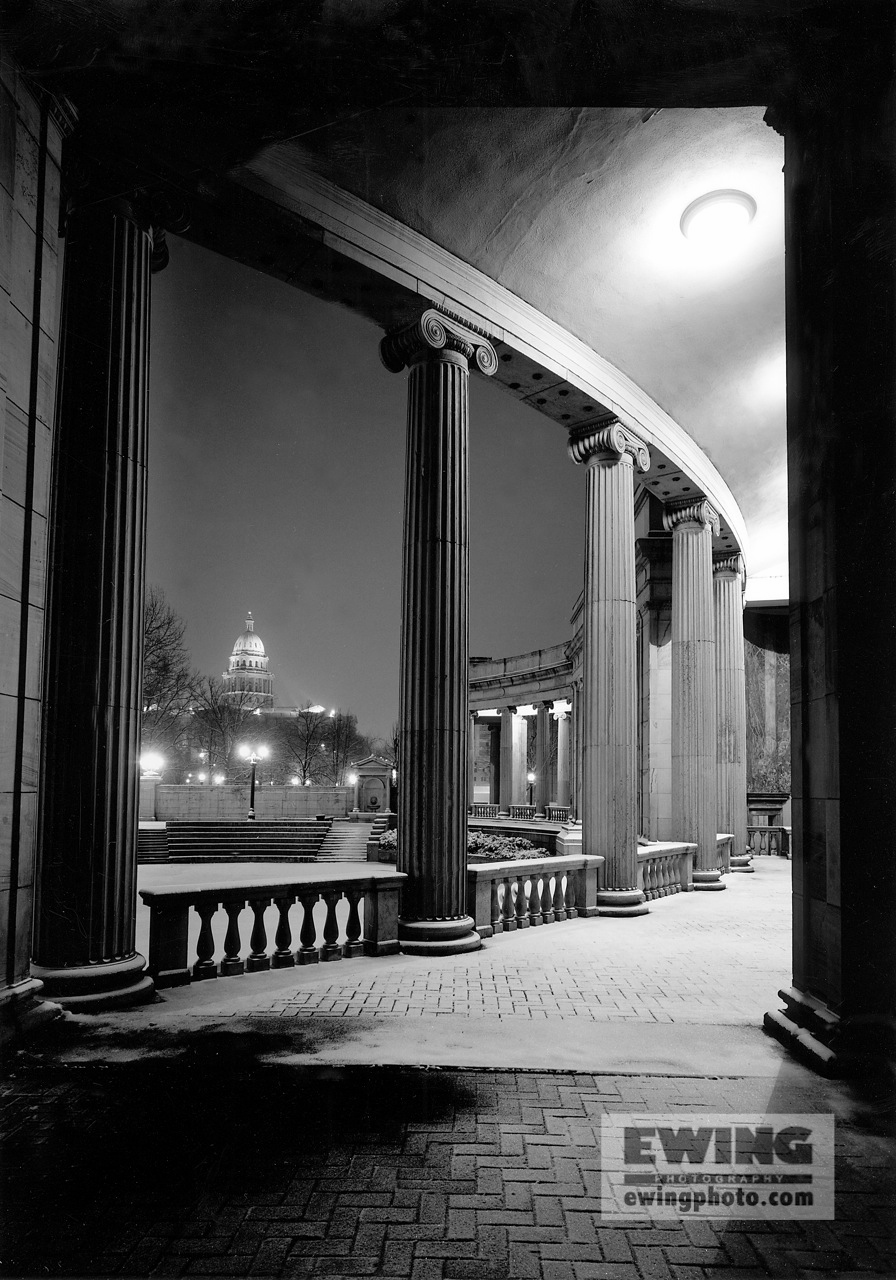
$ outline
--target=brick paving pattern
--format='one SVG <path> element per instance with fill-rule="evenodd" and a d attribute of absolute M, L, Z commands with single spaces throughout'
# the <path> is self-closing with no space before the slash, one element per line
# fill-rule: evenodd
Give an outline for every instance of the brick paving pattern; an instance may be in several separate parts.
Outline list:
<path fill-rule="evenodd" d="M 476 1019 L 582 1018 L 594 1022 L 717 1022 L 760 1025 L 765 1009 L 775 1006 L 777 989 L 790 983 L 790 862 L 779 858 L 756 859 L 756 874 L 728 876 L 725 893 L 676 895 L 653 903 L 650 914 L 635 920 L 578 920 L 497 936 L 481 952 L 435 962 L 404 957 L 398 962 L 357 961 L 296 970 L 288 990 L 271 997 L 259 983 L 254 1017 L 413 1017 L 450 1015 Z M 218 983 L 222 1000 L 228 998 L 223 983 Z M 186 1006 L 188 995 L 174 997 Z"/>
<path fill-rule="evenodd" d="M 316 1070 L 266 1064 L 258 1059 L 259 1043 L 197 1031 L 185 1065 L 140 1061 L 112 1068 L 95 1063 L 74 1070 L 24 1055 L 2 1088 L 4 1243 L 2 1273 L 7 1276 L 375 1276 L 414 1280 L 755 1280 L 761 1277 L 896 1275 L 894 1144 L 884 1131 L 882 1101 L 798 1072 L 790 1083 L 764 1079 L 716 1079 L 374 1068 Z M 684 1111 L 838 1111 L 837 1218 L 835 1222 L 700 1222 L 601 1224 L 599 1212 L 599 1120 L 604 1111 L 659 1107 Z"/>

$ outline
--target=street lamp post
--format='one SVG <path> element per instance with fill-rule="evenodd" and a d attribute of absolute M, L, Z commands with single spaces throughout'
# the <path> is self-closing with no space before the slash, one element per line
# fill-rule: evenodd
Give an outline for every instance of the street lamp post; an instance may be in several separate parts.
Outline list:
<path fill-rule="evenodd" d="M 250 801 L 250 805 L 247 820 L 255 821 L 255 799 L 256 777 L 256 766 L 262 760 L 268 757 L 270 751 L 264 746 L 254 747 L 240 746 L 239 755 L 244 759 L 248 760 L 251 766 Z"/>
<path fill-rule="evenodd" d="M 528 804 L 531 806 L 533 802 L 533 788 L 536 781 L 536 774 L 531 771 L 527 773 L 528 791 Z"/>

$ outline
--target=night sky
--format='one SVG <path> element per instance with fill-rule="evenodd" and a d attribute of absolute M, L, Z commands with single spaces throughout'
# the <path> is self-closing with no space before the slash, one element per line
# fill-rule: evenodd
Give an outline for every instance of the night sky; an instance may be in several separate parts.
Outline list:
<path fill-rule="evenodd" d="M 186 640 L 199 671 L 220 676 L 249 609 L 271 660 L 277 706 L 316 702 L 356 713 L 361 732 L 387 737 L 398 712 L 401 545 L 407 375 L 388 373 L 378 359 L 379 328 L 349 312 L 171 236 L 171 265 L 153 279 L 147 581 L 159 584 L 187 624 Z M 471 375 L 471 654 L 496 656 L 527 651 L 570 638 L 569 616 L 583 577 L 584 471 L 567 460 L 564 431 L 476 375 Z"/>

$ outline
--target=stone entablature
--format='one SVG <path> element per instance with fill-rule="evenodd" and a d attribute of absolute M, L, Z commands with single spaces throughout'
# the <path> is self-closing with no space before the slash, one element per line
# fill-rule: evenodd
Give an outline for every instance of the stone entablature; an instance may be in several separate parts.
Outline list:
<path fill-rule="evenodd" d="M 504 706 L 527 704 L 549 698 L 567 698 L 571 695 L 573 670 L 568 643 L 503 658 L 472 658 L 469 664 L 470 678 L 469 695 L 471 711 Z"/>

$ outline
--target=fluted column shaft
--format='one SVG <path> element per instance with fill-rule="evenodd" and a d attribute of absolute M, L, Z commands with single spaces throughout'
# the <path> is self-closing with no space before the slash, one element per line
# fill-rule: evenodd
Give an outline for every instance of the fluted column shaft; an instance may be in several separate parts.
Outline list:
<path fill-rule="evenodd" d="M 101 202 L 72 213 L 67 224 L 48 597 L 39 874 L 34 937 L 35 973 L 44 980 L 47 995 L 75 1009 L 96 1010 L 135 1002 L 150 997 L 153 986 L 135 949 L 136 847 L 142 653 L 151 233 L 129 204 Z"/>
<path fill-rule="evenodd" d="M 569 766 L 570 744 L 570 713 L 563 713 L 558 716 L 557 723 L 557 770 L 556 803 L 561 806 L 570 804 L 570 770 Z"/>
<path fill-rule="evenodd" d="M 467 782 L 467 799 L 468 807 L 474 803 L 475 797 L 475 767 L 477 756 L 478 739 L 477 730 L 477 720 L 474 712 L 469 716 L 469 727 L 468 748 L 469 752 Z"/>
<path fill-rule="evenodd" d="M 514 708 L 502 708 L 500 715 L 499 766 L 499 796 L 500 812 L 505 813 L 509 812 L 509 807 L 513 800 L 513 760 Z"/>
<path fill-rule="evenodd" d="M 546 816 L 546 807 L 550 798 L 550 790 L 548 773 L 550 754 L 549 750 L 550 720 L 549 710 L 550 704 L 539 704 L 536 717 L 536 778 L 534 798 L 537 816 Z"/>
<path fill-rule="evenodd" d="M 512 790 L 511 803 L 518 805 L 525 804 L 527 796 L 527 760 L 528 726 L 526 717 L 517 714 L 513 716 L 512 729 Z"/>
<path fill-rule="evenodd" d="M 643 914 L 648 909 L 638 885 L 636 788 L 637 784 L 636 632 L 633 462 L 643 471 L 650 466 L 646 448 L 618 424 L 580 428 L 569 436 L 572 459 L 587 466 L 585 578 L 583 612 L 582 795 L 583 853 L 604 856 L 604 891 L 598 895 L 599 913 L 617 915 Z"/>
<path fill-rule="evenodd" d="M 697 843 L 694 877 L 694 889 L 724 889 L 718 869 L 715 708 L 715 645 L 712 576 L 712 534 L 718 527 L 718 515 L 707 502 L 701 500 L 669 507 L 663 520 L 673 534 L 672 582 L 672 761 L 673 821 L 676 839 Z"/>
<path fill-rule="evenodd" d="M 747 815 L 746 708 L 743 618 L 743 573 L 741 556 L 737 555 L 717 560 L 713 567 L 713 587 L 715 626 L 715 659 L 717 774 L 717 816 L 720 830 L 733 834 L 731 855 L 738 867 L 745 861 Z M 723 865 L 723 872 L 731 868 Z"/>
<path fill-rule="evenodd" d="M 400 680 L 400 753 L 405 781 L 398 830 L 398 868 L 409 876 L 402 890 L 399 937 L 403 950 L 419 954 L 439 954 L 476 949 L 481 942 L 466 911 L 466 801 L 468 704 L 468 365 L 474 354 L 481 372 L 492 373 L 497 364 L 493 348 L 480 336 L 435 311 L 428 311 L 413 325 L 382 340 L 381 357 L 391 371 L 409 367 Z"/>

